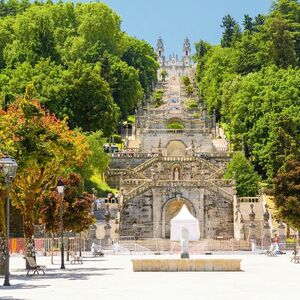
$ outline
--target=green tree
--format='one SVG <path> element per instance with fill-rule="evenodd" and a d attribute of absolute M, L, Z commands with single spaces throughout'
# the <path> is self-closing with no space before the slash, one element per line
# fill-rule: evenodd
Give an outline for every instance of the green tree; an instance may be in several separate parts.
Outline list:
<path fill-rule="evenodd" d="M 242 143 L 248 147 L 247 156 L 251 155 L 254 163 L 261 174 L 266 175 L 270 178 L 276 174 L 279 165 L 283 163 L 282 159 L 294 153 L 299 145 L 299 135 L 298 128 L 300 112 L 299 107 L 298 87 L 300 83 L 300 75 L 299 70 L 290 68 L 286 70 L 270 66 L 256 73 L 251 73 L 241 79 L 237 86 L 227 97 L 230 110 L 224 108 L 224 113 L 229 124 L 231 140 L 237 151 Z"/>
<path fill-rule="evenodd" d="M 168 74 L 166 70 L 167 69 L 163 69 L 160 74 L 162 79 L 162 82 L 165 82 L 165 80 Z"/>
<path fill-rule="evenodd" d="M 104 151 L 104 144 L 106 140 L 103 136 L 101 130 L 96 132 L 87 134 L 86 137 L 89 148 L 91 155 L 85 159 L 83 166 L 80 168 L 75 169 L 76 173 L 80 173 L 84 184 L 85 190 L 92 190 L 88 188 L 93 186 L 92 177 L 97 176 L 103 179 L 103 174 L 106 170 L 110 162 L 109 157 Z"/>
<path fill-rule="evenodd" d="M 268 29 L 270 36 L 270 55 L 273 63 L 280 67 L 286 68 L 291 65 L 294 66 L 296 65 L 296 55 L 294 41 L 292 35 L 288 29 L 288 26 L 282 17 L 276 17 L 271 19 L 270 20 Z"/>
<path fill-rule="evenodd" d="M 201 58 L 205 56 L 205 55 L 211 47 L 212 46 L 208 43 L 202 40 L 198 41 L 200 42 L 195 43 L 195 46 L 197 58 Z"/>
<path fill-rule="evenodd" d="M 193 84 L 189 84 L 186 88 L 186 92 L 188 97 L 192 96 L 194 92 L 194 88 Z"/>
<path fill-rule="evenodd" d="M 93 197 L 92 195 L 82 191 L 81 179 L 79 175 L 75 173 L 70 173 L 66 179 L 62 179 L 65 185 L 64 200 L 64 212 L 63 216 L 64 230 L 69 231 L 80 232 L 89 228 L 89 226 L 95 222 L 94 218 L 91 214 L 91 208 L 93 201 Z M 46 226 L 47 231 L 55 232 L 59 229 L 60 219 L 60 198 L 57 191 L 53 190 L 45 199 L 40 211 L 42 221 Z"/>
<path fill-rule="evenodd" d="M 222 23 L 221 27 L 225 29 L 224 30 L 221 41 L 221 46 L 224 47 L 230 47 L 232 43 L 236 25 L 237 25 L 237 22 L 228 14 L 223 17 Z"/>
<path fill-rule="evenodd" d="M 234 69 L 235 63 L 236 50 L 232 48 L 224 48 L 217 46 L 215 46 L 207 53 L 204 65 L 203 70 L 199 75 L 197 75 L 200 80 L 198 85 L 198 89 L 200 94 L 201 100 L 210 113 L 212 113 L 214 109 L 219 113 L 221 109 L 221 102 L 222 84 L 228 80 L 231 80 L 235 75 Z"/>
<path fill-rule="evenodd" d="M 64 78 L 66 83 L 66 105 L 69 111 L 68 115 L 71 128 L 80 127 L 84 131 L 93 131 L 102 130 L 105 136 L 110 136 L 113 132 L 118 122 L 118 118 L 119 110 L 117 106 L 113 101 L 108 83 L 103 80 L 99 75 L 100 71 L 98 64 L 94 67 L 85 64 L 80 61 L 76 61 L 72 66 Z"/>
<path fill-rule="evenodd" d="M 115 102 L 120 108 L 121 114 L 122 119 L 126 119 L 128 115 L 134 113 L 134 109 L 139 101 L 143 99 L 143 91 L 141 85 L 139 81 L 139 75 L 137 70 L 132 67 L 128 66 L 126 62 L 124 62 L 117 58 L 113 58 L 111 61 L 110 74 L 111 81 L 110 86 L 112 93 L 113 98 Z"/>
<path fill-rule="evenodd" d="M 274 202 L 277 209 L 279 217 L 281 218 L 288 224 L 295 229 L 300 228 L 300 160 L 289 160 L 280 170 L 274 180 Z"/>
<path fill-rule="evenodd" d="M 245 75 L 249 73 L 259 71 L 263 66 L 267 66 L 269 63 L 269 49 L 267 44 L 267 40 L 264 34 L 260 32 L 255 32 L 250 35 L 248 34 L 244 34 L 239 42 L 235 45 L 236 53 L 235 68 L 236 72 L 240 74 Z"/>
<path fill-rule="evenodd" d="M 155 107 L 158 107 L 162 105 L 163 103 L 163 101 L 164 91 L 160 89 L 159 89 L 155 90 L 155 91 L 153 95 L 153 98 Z"/>
<path fill-rule="evenodd" d="M 236 180 L 237 190 L 237 195 L 242 197 L 245 196 L 257 196 L 259 188 L 258 187 L 259 176 L 254 170 L 254 169 L 250 162 L 246 158 L 243 152 L 237 152 L 232 159 L 228 165 L 224 177 L 228 179 L 232 179 L 232 178 Z"/>
<path fill-rule="evenodd" d="M 75 17 L 77 22 L 76 31 L 77 34 L 71 34 L 67 36 L 64 47 L 62 50 L 63 59 L 68 62 L 80 59 L 92 63 L 96 63 L 104 52 L 107 51 L 113 54 L 118 54 L 120 50 L 119 45 L 122 35 L 120 28 L 121 21 L 119 16 L 106 5 L 102 3 L 90 3 L 86 4 L 80 3 L 75 7 Z"/>
<path fill-rule="evenodd" d="M 133 67 L 138 70 L 139 74 L 139 79 L 145 95 L 148 96 L 151 94 L 153 87 L 157 80 L 157 71 L 159 66 L 156 60 L 156 54 L 153 49 L 150 45 L 143 41 L 138 40 L 135 38 L 129 37 L 124 38 L 124 47 L 125 49 L 121 57 L 121 59 L 127 63 L 128 65 Z"/>
<path fill-rule="evenodd" d="M 65 121 L 59 121 L 55 116 L 50 114 L 43 110 L 40 104 L 37 100 L 32 99 L 33 92 L 33 86 L 29 85 L 23 98 L 19 97 L 16 102 L 9 105 L 6 111 L 2 110 L 0 113 L 0 147 L 1 151 L 6 152 L 17 160 L 19 167 L 16 178 L 14 179 L 12 187 L 12 201 L 13 205 L 20 209 L 24 220 L 24 232 L 26 238 L 30 238 L 34 232 L 34 224 L 39 223 L 39 211 L 42 201 L 49 191 L 56 183 L 56 179 L 58 175 L 68 171 L 75 167 L 79 167 L 90 154 L 85 137 L 77 131 L 70 131 Z M 6 130 L 10 127 L 10 131 Z"/>
<path fill-rule="evenodd" d="M 261 26 L 263 26 L 265 23 L 265 16 L 264 16 L 260 14 L 258 14 L 255 18 L 253 22 L 253 27 L 254 31 L 259 31 Z"/>
<path fill-rule="evenodd" d="M 246 15 L 245 13 L 243 22 L 244 30 L 245 31 L 250 34 L 252 33 L 254 28 L 253 24 L 253 20 L 247 13 Z"/>

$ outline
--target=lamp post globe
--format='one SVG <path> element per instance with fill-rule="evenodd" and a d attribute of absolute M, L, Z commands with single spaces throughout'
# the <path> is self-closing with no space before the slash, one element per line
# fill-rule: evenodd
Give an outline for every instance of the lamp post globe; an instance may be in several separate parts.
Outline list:
<path fill-rule="evenodd" d="M 60 226 L 61 244 L 61 269 L 65 269 L 64 260 L 64 245 L 63 228 L 63 214 L 64 210 L 63 203 L 64 205 L 63 199 L 65 186 L 64 183 L 60 177 L 58 180 L 57 186 L 57 190 L 60 197 Z"/>
<path fill-rule="evenodd" d="M 5 255 L 5 275 L 4 286 L 10 286 L 9 275 L 9 237 L 10 231 L 9 227 L 10 223 L 10 186 L 12 181 L 16 175 L 17 169 L 18 169 L 18 165 L 16 161 L 12 158 L 6 155 L 0 158 L 0 171 L 2 174 L 7 185 L 7 189 L 6 210 L 6 234 Z"/>

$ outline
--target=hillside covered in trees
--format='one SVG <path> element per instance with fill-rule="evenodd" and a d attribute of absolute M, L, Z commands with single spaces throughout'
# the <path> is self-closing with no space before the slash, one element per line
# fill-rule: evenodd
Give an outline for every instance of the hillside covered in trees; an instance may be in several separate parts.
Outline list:
<path fill-rule="evenodd" d="M 299 95 L 300 79 L 299 67 L 300 63 L 300 3 L 295 0 L 277 0 L 267 16 L 260 15 L 253 17 L 245 15 L 242 27 L 228 14 L 223 19 L 222 26 L 224 30 L 220 46 L 213 46 L 203 41 L 196 44 L 196 58 L 198 63 L 197 76 L 200 100 L 210 113 L 216 112 L 218 120 L 223 124 L 227 132 L 234 150 L 245 150 L 246 155 L 253 163 L 257 171 L 265 178 L 273 178 L 286 160 L 299 156 L 300 128 L 300 99 Z"/>
<path fill-rule="evenodd" d="M 109 160 L 103 149 L 105 138 L 110 137 L 122 120 L 126 120 L 128 115 L 134 113 L 137 103 L 143 101 L 151 92 L 156 80 L 157 67 L 156 55 L 152 47 L 144 41 L 131 37 L 121 30 L 121 18 L 112 10 L 103 3 L 58 3 L 21 0 L 0 0 L 0 159 L 6 154 L 13 157 L 18 162 L 19 168 L 11 188 L 12 205 L 22 214 L 25 237 L 31 237 L 34 229 L 33 224 L 45 223 L 49 230 L 55 230 L 60 207 L 56 186 L 59 176 L 67 184 L 64 217 L 67 221 L 68 229 L 80 232 L 94 222 L 94 218 L 90 215 L 90 208 L 94 196 L 83 191 L 92 191 L 92 187 L 101 189 L 101 176 L 108 166 Z M 1 172 L 0 177 L 0 235 L 4 236 L 5 230 L 4 205 L 7 185 Z"/>
<path fill-rule="evenodd" d="M 196 53 L 195 58 L 198 63 L 196 77 L 199 90 L 199 98 L 205 108 L 211 113 L 216 113 L 217 119 L 226 132 L 233 151 L 243 151 L 263 180 L 275 184 L 275 201 L 282 217 L 294 225 L 297 221 L 290 222 L 287 212 L 294 206 L 294 215 L 298 216 L 300 196 L 299 189 L 297 185 L 299 173 L 296 168 L 299 164 L 300 154 L 300 47 L 300 3 L 296 0 L 276 0 L 267 15 L 250 16 L 246 14 L 242 25 L 238 24 L 230 15 L 225 15 L 222 21 L 223 35 L 219 45 L 214 46 L 202 40 L 196 43 Z M 282 185 L 288 186 L 282 179 L 292 175 L 297 176 L 288 180 L 289 187 L 287 191 Z M 237 174 L 244 170 L 231 170 L 231 174 Z M 293 172 L 291 166 L 295 167 Z"/>
<path fill-rule="evenodd" d="M 126 119 L 127 115 L 133 113 L 138 101 L 143 100 L 145 96 L 149 95 L 156 80 L 157 65 L 155 52 L 148 43 L 129 36 L 120 29 L 121 21 L 119 16 L 105 4 L 99 3 L 63 3 L 53 4 L 51 0 L 44 3 L 37 1 L 32 4 L 27 0 L 0 1 L 0 101 L 2 108 L 6 107 L 15 100 L 16 95 L 23 95 L 27 84 L 32 82 L 34 86 L 34 97 L 40 100 L 44 107 L 59 118 L 68 117 L 68 125 L 72 128 L 80 127 L 84 131 L 93 131 L 102 130 L 105 136 L 110 136 L 116 127 L 120 119 Z"/>

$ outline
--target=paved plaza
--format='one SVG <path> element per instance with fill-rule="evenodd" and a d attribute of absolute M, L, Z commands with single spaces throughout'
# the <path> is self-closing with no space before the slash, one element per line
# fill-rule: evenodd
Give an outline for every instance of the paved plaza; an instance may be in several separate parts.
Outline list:
<path fill-rule="evenodd" d="M 49 257 L 37 257 L 37 263 L 47 265 L 46 275 L 34 276 L 27 276 L 24 267 L 24 261 L 21 256 L 12 256 L 11 261 L 11 287 L 0 287 L 0 299 L 69 299 L 73 299 L 142 300 L 153 299 L 157 300 L 180 299 L 239 300 L 253 299 L 257 300 L 261 299 L 282 300 L 289 296 L 298 299 L 299 295 L 300 264 L 290 263 L 290 253 L 273 257 L 267 257 L 261 254 L 243 253 L 229 254 L 231 258 L 242 258 L 242 272 L 183 272 L 177 273 L 165 272 L 155 273 L 151 272 L 137 273 L 132 271 L 131 259 L 141 257 L 133 255 L 113 255 L 107 254 L 102 258 L 95 258 L 85 252 L 83 265 L 72 265 L 66 261 L 66 270 L 60 270 L 60 261 L 57 255 L 54 260 L 55 265 L 51 265 Z M 141 256 L 151 258 L 170 257 L 178 258 L 176 256 L 150 256 Z M 224 258 L 226 254 L 216 254 L 209 257 Z M 208 256 L 191 256 L 196 257 L 208 258 Z"/>

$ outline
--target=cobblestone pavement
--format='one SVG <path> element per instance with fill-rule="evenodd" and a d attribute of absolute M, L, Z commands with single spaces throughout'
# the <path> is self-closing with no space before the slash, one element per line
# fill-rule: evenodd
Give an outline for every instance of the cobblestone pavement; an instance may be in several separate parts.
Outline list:
<path fill-rule="evenodd" d="M 300 264 L 290 263 L 290 253 L 273 257 L 267 257 L 261 254 L 243 253 L 230 254 L 230 258 L 242 258 L 242 272 L 193 272 L 171 273 L 164 272 L 158 273 L 147 272 L 143 273 L 132 273 L 131 259 L 138 257 L 134 255 L 106 255 L 101 258 L 93 258 L 86 252 L 83 265 L 72 265 L 66 261 L 66 270 L 60 270 L 60 261 L 58 255 L 54 260 L 55 265 L 51 265 L 49 257 L 37 257 L 37 263 L 47 265 L 46 275 L 34 276 L 27 276 L 24 269 L 25 263 L 21 256 L 11 256 L 11 287 L 0 287 L 0 299 L 48 299 L 61 300 L 72 299 L 141 300 L 153 299 L 157 300 L 180 299 L 194 300 L 199 299 L 218 300 L 246 300 L 250 299 L 257 300 L 282 300 L 288 297 L 299 298 Z M 217 254 L 218 258 L 223 258 L 226 254 Z M 0 277 L 1 285 L 4 277 Z M 164 257 L 161 255 L 154 258 Z M 216 257 L 213 255 L 208 258 Z"/>

